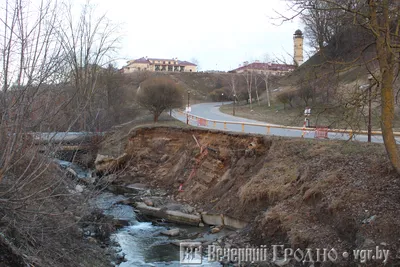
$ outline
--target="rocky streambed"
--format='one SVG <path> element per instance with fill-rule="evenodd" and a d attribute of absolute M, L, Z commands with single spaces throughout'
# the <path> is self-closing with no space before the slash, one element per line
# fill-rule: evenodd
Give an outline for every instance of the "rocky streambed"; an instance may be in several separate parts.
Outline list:
<path fill-rule="evenodd" d="M 180 266 L 179 261 L 179 247 L 181 242 L 200 242 L 203 246 L 203 251 L 207 251 L 208 245 L 227 245 L 236 234 L 235 229 L 224 224 L 224 216 L 209 214 L 201 210 L 197 210 L 189 205 L 180 203 L 167 194 L 163 189 L 150 189 L 142 184 L 132 184 L 128 185 L 111 185 L 107 188 L 113 193 L 114 199 L 111 210 L 119 209 L 124 210 L 126 206 L 131 207 L 135 218 L 129 219 L 129 225 L 117 231 L 113 236 L 113 240 L 119 244 L 120 248 L 119 254 L 124 256 L 126 261 L 119 266 Z M 202 266 L 221 266 L 221 264 L 216 262 L 211 263 L 207 261 L 206 253 L 204 256 Z M 117 215 L 114 210 L 116 217 L 123 218 L 127 216 L 121 214 Z"/>
<path fill-rule="evenodd" d="M 237 234 L 236 230 L 245 226 L 244 223 L 220 214 L 209 214 L 201 209 L 182 203 L 162 189 L 152 189 L 141 183 L 120 185 L 112 182 L 117 178 L 116 174 L 100 177 L 93 176 L 91 171 L 77 166 L 73 163 L 57 160 L 58 164 L 69 172 L 79 182 L 73 192 L 80 194 L 92 194 L 98 186 L 104 190 L 97 192 L 90 202 L 92 213 L 88 218 L 84 218 L 82 226 L 83 235 L 89 242 L 98 244 L 106 248 L 115 265 L 124 266 L 180 266 L 180 242 L 200 242 L 203 247 L 203 252 L 207 252 L 208 245 L 228 246 Z M 222 266 L 217 262 L 208 262 L 205 253 L 202 266 Z"/>

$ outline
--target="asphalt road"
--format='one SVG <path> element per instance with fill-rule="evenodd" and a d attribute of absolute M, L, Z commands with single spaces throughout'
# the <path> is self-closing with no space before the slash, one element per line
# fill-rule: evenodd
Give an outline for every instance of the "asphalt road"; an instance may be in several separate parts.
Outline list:
<path fill-rule="evenodd" d="M 262 134 L 267 135 L 267 126 L 269 125 L 273 126 L 275 124 L 269 124 L 267 123 L 234 116 L 220 112 L 219 107 L 223 104 L 215 102 L 213 103 L 207 103 L 197 104 L 192 106 L 191 114 L 210 120 L 215 120 L 231 122 L 239 122 L 256 123 L 264 126 L 251 126 L 245 125 L 244 132 L 249 133 Z M 292 137 L 301 137 L 303 130 L 280 129 L 272 128 L 271 126 L 269 135 Z M 199 126 L 199 127 L 203 128 L 216 129 L 225 131 L 242 132 L 242 126 L 237 124 L 227 124 L 226 129 L 224 129 L 223 123 L 216 123 L 215 128 L 213 123 L 209 122 L 207 126 Z M 328 133 L 328 139 L 349 140 L 350 138 L 349 134 L 345 133 Z M 172 112 L 174 117 L 186 123 L 186 115 L 176 112 Z M 367 135 L 354 135 L 353 140 L 364 142 L 367 142 Z M 307 138 L 315 138 L 315 130 L 308 130 L 303 137 Z M 381 136 L 372 136 L 372 142 L 379 143 L 383 143 L 383 140 Z M 198 125 L 197 120 L 190 119 L 188 124 L 196 126 Z M 225 102 L 224 104 L 229 104 L 229 102 Z"/>

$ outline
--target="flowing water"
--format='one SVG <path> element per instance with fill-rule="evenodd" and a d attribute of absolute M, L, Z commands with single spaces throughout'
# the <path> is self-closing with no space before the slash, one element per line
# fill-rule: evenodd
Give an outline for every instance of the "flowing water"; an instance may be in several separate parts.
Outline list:
<path fill-rule="evenodd" d="M 103 210 L 105 214 L 111 215 L 119 219 L 129 220 L 130 225 L 121 229 L 111 236 L 120 246 L 121 249 L 120 254 L 124 254 L 127 261 L 120 264 L 121 267 L 135 266 L 142 267 L 153 266 L 157 267 L 166 266 L 182 266 L 179 262 L 179 247 L 171 242 L 179 243 L 179 239 L 162 235 L 161 232 L 171 228 L 179 228 L 185 235 L 189 235 L 204 232 L 202 240 L 211 241 L 224 234 L 224 231 L 215 236 L 207 233 L 207 229 L 198 227 L 177 225 L 173 224 L 155 225 L 151 222 L 141 222 L 137 220 L 136 215 L 132 207 L 125 205 L 114 204 L 125 198 L 122 196 L 114 195 L 111 193 L 103 193 L 95 200 L 95 205 Z M 218 263 L 208 263 L 204 256 L 202 266 L 222 266 Z"/>
<path fill-rule="evenodd" d="M 119 266 L 124 267 L 143 267 L 152 266 L 156 267 L 169 266 L 182 266 L 179 262 L 180 253 L 179 252 L 179 240 L 189 239 L 188 236 L 192 235 L 201 235 L 202 242 L 212 241 L 225 234 L 224 230 L 217 234 L 208 234 L 208 228 L 202 228 L 191 226 L 186 226 L 164 223 L 156 225 L 151 222 L 143 222 L 139 221 L 133 208 L 128 205 L 116 204 L 120 201 L 126 198 L 121 195 L 116 195 L 108 192 L 104 192 L 99 195 L 92 201 L 91 205 L 102 210 L 107 215 L 111 215 L 116 218 L 129 221 L 129 226 L 122 228 L 113 234 L 111 238 L 119 244 L 120 248 L 119 254 L 125 255 L 126 262 L 121 263 Z M 54 160 L 64 169 L 70 168 L 75 172 L 78 179 L 86 179 L 91 177 L 90 171 L 82 168 L 73 163 L 56 159 Z M 181 233 L 183 233 L 183 237 L 168 237 L 160 233 L 172 228 L 179 228 Z M 200 266 L 222 266 L 218 263 L 208 263 L 206 257 L 203 257 L 203 262 Z M 192 241 L 200 241 L 195 239 Z"/>

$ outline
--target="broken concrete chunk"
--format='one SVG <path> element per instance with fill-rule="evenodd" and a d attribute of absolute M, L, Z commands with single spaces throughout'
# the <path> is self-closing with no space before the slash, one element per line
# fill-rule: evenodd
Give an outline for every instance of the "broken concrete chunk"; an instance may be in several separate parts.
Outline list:
<path fill-rule="evenodd" d="M 142 201 L 148 206 L 152 206 L 150 207 L 154 206 L 154 203 L 151 201 L 153 200 L 151 200 L 147 198 Z"/>
<path fill-rule="evenodd" d="M 215 227 L 211 229 L 211 233 L 214 234 L 219 232 L 222 230 L 218 227 Z"/>
<path fill-rule="evenodd" d="M 166 231 L 161 232 L 161 234 L 168 236 L 178 236 L 180 232 L 181 231 L 177 228 L 173 228 L 175 229 L 171 229 Z"/>

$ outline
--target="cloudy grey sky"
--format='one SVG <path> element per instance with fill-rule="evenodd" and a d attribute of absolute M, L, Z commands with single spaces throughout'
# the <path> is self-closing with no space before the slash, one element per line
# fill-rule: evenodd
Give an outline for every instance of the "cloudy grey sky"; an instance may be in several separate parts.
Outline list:
<path fill-rule="evenodd" d="M 181 60 L 190 60 L 195 57 L 199 63 L 200 70 L 229 70 L 235 68 L 244 61 L 264 60 L 266 53 L 271 59 L 278 57 L 291 61 L 288 55 L 293 53 L 293 33 L 302 26 L 298 21 L 288 22 L 280 26 L 274 26 L 280 22 L 271 18 L 276 16 L 275 10 L 287 13 L 285 0 L 203 0 L 199 1 L 183 0 L 92 0 L 97 6 L 98 11 L 107 13 L 108 17 L 115 22 L 120 23 L 123 36 L 121 44 L 120 57 L 124 59 L 120 64 L 126 60 L 139 58 L 144 56 L 162 58 L 170 58 L 177 57 Z"/>

